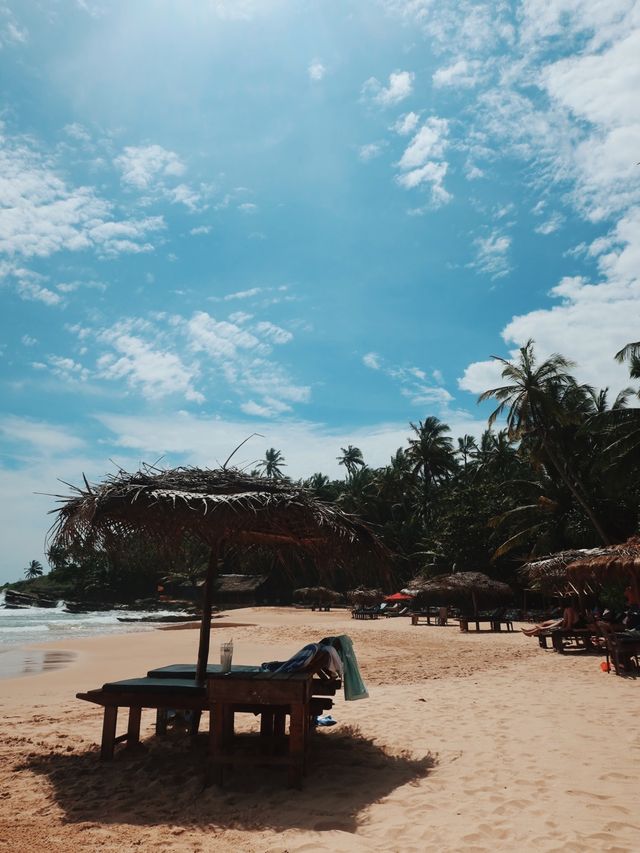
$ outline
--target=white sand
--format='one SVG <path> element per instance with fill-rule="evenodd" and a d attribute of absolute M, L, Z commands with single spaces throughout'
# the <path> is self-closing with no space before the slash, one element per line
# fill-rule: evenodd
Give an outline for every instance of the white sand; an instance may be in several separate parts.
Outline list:
<path fill-rule="evenodd" d="M 71 641 L 54 647 L 77 655 L 65 669 L 0 681 L 0 851 L 248 851 L 266 853 L 305 851 L 635 851 L 640 849 L 640 817 L 637 806 L 640 747 L 637 719 L 638 683 L 601 672 L 599 657 L 546 652 L 520 634 L 459 634 L 457 627 L 413 626 L 405 618 L 356 623 L 346 613 L 317 613 L 284 609 L 250 609 L 232 612 L 227 620 L 254 624 L 235 628 L 216 627 L 212 635 L 212 660 L 219 642 L 234 636 L 234 663 L 251 663 L 288 656 L 308 641 L 330 634 L 351 634 L 372 698 L 348 704 L 339 696 L 332 712 L 339 724 L 314 736 L 311 766 L 303 791 L 290 791 L 278 770 L 235 771 L 224 790 L 203 787 L 206 734 L 201 735 L 195 751 L 178 732 L 160 740 L 153 737 L 154 711 L 143 713 L 144 748 L 136 752 L 120 751 L 110 765 L 98 761 L 102 709 L 75 699 L 75 694 L 114 679 L 143 675 L 154 666 L 195 661 L 198 631 L 178 630 Z"/>

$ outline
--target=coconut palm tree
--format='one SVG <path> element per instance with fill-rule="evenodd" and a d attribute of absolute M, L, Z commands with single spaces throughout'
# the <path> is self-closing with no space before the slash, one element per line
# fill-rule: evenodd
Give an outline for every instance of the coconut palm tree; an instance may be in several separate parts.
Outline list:
<path fill-rule="evenodd" d="M 281 468 L 286 466 L 282 452 L 274 448 L 270 448 L 266 451 L 264 460 L 258 463 L 258 468 L 267 478 L 274 479 L 282 479 L 284 475 Z"/>
<path fill-rule="evenodd" d="M 349 444 L 347 448 L 341 447 L 342 456 L 336 457 L 340 465 L 344 465 L 350 478 L 353 477 L 358 468 L 363 468 L 365 464 L 362 452 L 359 448 Z"/>
<path fill-rule="evenodd" d="M 538 365 L 534 351 L 534 343 L 531 338 L 519 351 L 517 359 L 512 362 L 497 356 L 492 357 L 503 365 L 502 376 L 509 383 L 486 391 L 478 397 L 480 402 L 493 398 L 500 402 L 489 418 L 489 427 L 493 425 L 498 417 L 506 412 L 508 438 L 524 442 L 532 455 L 536 456 L 540 450 L 563 481 L 587 515 L 598 534 L 605 544 L 610 544 L 610 540 L 590 504 L 584 487 L 572 469 L 568 456 L 563 453 L 558 434 L 566 424 L 579 423 L 577 400 L 580 387 L 569 371 L 575 365 L 560 354 L 554 354 Z"/>
<path fill-rule="evenodd" d="M 441 422 L 436 416 L 430 416 L 417 424 L 409 423 L 415 435 L 409 438 L 409 446 L 407 453 L 411 461 L 413 473 L 420 475 L 422 490 L 422 510 L 423 518 L 426 522 L 431 494 L 435 485 L 446 479 L 455 471 L 457 467 L 453 449 L 452 439 L 444 434 L 450 431 L 449 425 Z"/>
<path fill-rule="evenodd" d="M 24 571 L 25 578 L 29 580 L 37 578 L 42 576 L 44 570 L 42 564 L 36 560 L 32 560 Z"/>
<path fill-rule="evenodd" d="M 461 438 L 457 438 L 457 448 L 456 453 L 462 460 L 463 469 L 466 473 L 469 461 L 478 449 L 475 439 L 473 436 L 466 434 Z"/>

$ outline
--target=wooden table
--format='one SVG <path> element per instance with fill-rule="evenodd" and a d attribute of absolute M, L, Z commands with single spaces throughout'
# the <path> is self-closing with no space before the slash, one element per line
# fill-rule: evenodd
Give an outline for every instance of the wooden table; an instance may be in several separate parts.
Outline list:
<path fill-rule="evenodd" d="M 208 774 L 210 781 L 223 785 L 225 768 L 235 765 L 259 764 L 288 766 L 289 786 L 301 788 L 304 774 L 310 724 L 310 710 L 313 677 L 309 673 L 232 672 L 209 674 L 207 682 L 210 717 L 209 763 Z M 261 715 L 259 748 L 249 753 L 239 753 L 234 730 L 234 715 L 240 711 Z M 285 741 L 285 717 L 289 715 L 289 734 Z M 284 752 L 279 749 L 284 744 Z"/>

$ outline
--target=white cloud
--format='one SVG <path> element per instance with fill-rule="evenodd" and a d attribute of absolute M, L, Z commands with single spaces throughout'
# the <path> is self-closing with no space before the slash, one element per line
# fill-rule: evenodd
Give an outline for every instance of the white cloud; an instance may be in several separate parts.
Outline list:
<path fill-rule="evenodd" d="M 238 209 L 243 213 L 248 214 L 253 214 L 257 212 L 258 206 L 254 203 L 246 202 L 238 205 Z"/>
<path fill-rule="evenodd" d="M 28 39 L 28 32 L 26 28 L 19 24 L 14 14 L 7 4 L 3 3 L 0 6 L 0 49 L 4 46 L 13 46 L 26 43 Z"/>
<path fill-rule="evenodd" d="M 326 68 L 320 61 L 316 59 L 311 62 L 308 67 L 308 74 L 310 79 L 315 82 L 319 81 L 323 79 L 326 73 Z"/>
<path fill-rule="evenodd" d="M 430 187 L 432 204 L 436 206 L 446 203 L 452 198 L 444 186 L 444 179 L 448 170 L 448 163 L 442 159 L 448 143 L 447 137 L 449 129 L 448 120 L 430 116 L 414 135 L 402 155 L 397 165 L 400 171 L 396 176 L 397 185 L 409 190 L 426 184 Z M 415 214 L 422 213 L 424 209 L 411 211 Z"/>
<path fill-rule="evenodd" d="M 236 299 L 244 299 L 251 298 L 258 295 L 262 293 L 263 289 L 259 287 L 255 287 L 243 291 L 239 291 L 229 294 L 225 295 L 223 298 L 224 301 L 230 301 Z"/>
<path fill-rule="evenodd" d="M 268 321 L 263 321 L 256 324 L 256 331 L 260 333 L 274 344 L 281 345 L 289 342 L 293 339 L 293 335 L 288 331 Z"/>
<path fill-rule="evenodd" d="M 373 77 L 369 78 L 364 84 L 362 88 L 362 94 L 380 106 L 390 106 L 398 103 L 410 96 L 413 90 L 414 73 L 406 71 L 398 71 L 390 73 L 388 86 L 383 86 L 377 78 Z"/>
<path fill-rule="evenodd" d="M 212 226 L 205 225 L 201 226 L 198 226 L 191 229 L 189 233 L 194 236 L 206 235 L 212 232 Z"/>
<path fill-rule="evenodd" d="M 465 175 L 468 180 L 477 180 L 483 178 L 485 174 L 483 170 L 476 165 L 472 163 L 467 163 L 465 167 Z"/>
<path fill-rule="evenodd" d="M 421 166 L 431 159 L 441 159 L 447 144 L 448 124 L 447 120 L 436 117 L 429 117 L 420 129 L 414 136 L 404 152 L 398 164 L 401 169 L 406 170 Z"/>
<path fill-rule="evenodd" d="M 55 426 L 45 422 L 29 418 L 14 416 L 8 416 L 0 419 L 0 432 L 5 440 L 15 444 L 25 444 L 35 446 L 41 454 L 54 454 L 74 450 L 84 446 L 85 442 L 66 428 Z"/>
<path fill-rule="evenodd" d="M 361 161 L 367 162 L 379 156 L 382 150 L 382 143 L 370 143 L 360 147 L 358 150 L 358 156 Z"/>
<path fill-rule="evenodd" d="M 511 244 L 511 239 L 508 235 L 502 234 L 494 230 L 490 235 L 484 238 L 478 238 L 473 241 L 476 248 L 476 258 L 468 265 L 483 274 L 489 275 L 494 280 L 508 275 L 511 270 L 508 254 Z"/>
<path fill-rule="evenodd" d="M 29 347 L 33 346 L 38 343 L 37 339 L 29 335 L 26 334 L 22 336 L 21 341 L 23 345 Z"/>
<path fill-rule="evenodd" d="M 198 366 L 185 364 L 177 354 L 163 350 L 145 340 L 138 334 L 132 334 L 132 324 L 124 322 L 100 333 L 98 341 L 111 347 L 116 353 L 107 353 L 99 358 L 97 364 L 97 377 L 109 380 L 124 380 L 129 387 L 140 391 L 146 399 L 155 400 L 174 395 L 182 395 L 187 400 L 198 403 L 204 402 L 204 396 L 193 387 L 198 374 Z"/>
<path fill-rule="evenodd" d="M 414 131 L 419 122 L 419 115 L 415 112 L 412 111 L 401 116 L 394 124 L 392 128 L 398 135 L 408 135 Z"/>
<path fill-rule="evenodd" d="M 363 356 L 362 360 L 364 365 L 371 369 L 376 370 L 380 370 L 381 366 L 380 357 L 374 352 L 369 352 Z"/>
<path fill-rule="evenodd" d="M 115 158 L 114 163 L 121 173 L 123 182 L 128 185 L 137 189 L 144 190 L 150 188 L 156 180 L 166 177 L 178 177 L 184 174 L 186 167 L 177 154 L 157 144 L 143 146 L 125 146 L 123 153 Z"/>
<path fill-rule="evenodd" d="M 0 251 L 9 257 L 47 257 L 59 251 L 95 251 L 99 254 L 115 254 L 148 251 L 154 247 L 146 241 L 149 234 L 164 227 L 163 217 L 149 217 L 139 220 L 117 219 L 112 204 L 98 195 L 92 187 L 70 187 L 55 173 L 51 159 L 40 153 L 30 140 L 12 139 L 4 137 L 0 149 L 0 197 L 4 200 L 0 211 Z"/>
<path fill-rule="evenodd" d="M 564 223 L 564 218 L 561 214 L 556 212 L 534 229 L 537 234 L 547 235 L 558 231 Z"/>
<path fill-rule="evenodd" d="M 463 58 L 446 67 L 440 68 L 433 74 L 432 78 L 434 86 L 438 88 L 450 86 L 451 87 L 470 88 L 476 85 L 478 81 L 480 63 L 476 61 L 470 61 Z"/>

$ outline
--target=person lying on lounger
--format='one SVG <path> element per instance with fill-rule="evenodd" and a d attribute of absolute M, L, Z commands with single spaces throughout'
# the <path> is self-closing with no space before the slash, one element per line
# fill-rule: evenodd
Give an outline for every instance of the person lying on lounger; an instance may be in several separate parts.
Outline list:
<path fill-rule="evenodd" d="M 567 599 L 564 603 L 564 610 L 561 618 L 548 620 L 531 628 L 521 628 L 522 632 L 527 636 L 538 636 L 542 633 L 554 630 L 568 630 L 579 627 L 582 621 L 580 615 L 570 599 Z"/>

